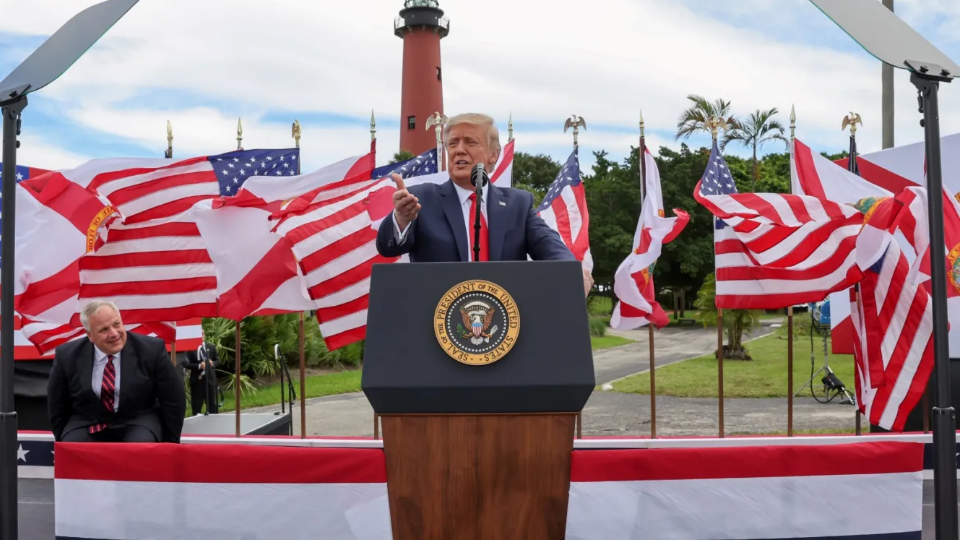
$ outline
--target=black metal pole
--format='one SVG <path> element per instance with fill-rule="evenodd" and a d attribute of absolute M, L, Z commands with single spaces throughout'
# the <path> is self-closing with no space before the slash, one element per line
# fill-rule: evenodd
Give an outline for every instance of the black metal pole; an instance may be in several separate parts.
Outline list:
<path fill-rule="evenodd" d="M 474 235 L 473 262 L 480 262 L 480 242 L 481 220 L 483 199 L 482 190 L 482 182 L 478 179 L 475 192 L 476 201 L 477 203 L 475 213 Z"/>
<path fill-rule="evenodd" d="M 2 170 L 2 205 L 0 209 L 2 245 L 0 268 L 0 462 L 0 538 L 18 539 L 17 476 L 17 416 L 14 406 L 14 296 L 16 189 L 16 155 L 21 111 L 28 105 L 25 96 L 3 107 Z"/>
<path fill-rule="evenodd" d="M 913 71 L 910 81 L 918 88 L 924 118 L 927 177 L 928 215 L 930 240 L 933 317 L 933 338 L 936 382 L 935 405 L 932 410 L 933 420 L 935 510 L 936 536 L 937 540 L 958 539 L 957 472 L 955 420 L 955 410 L 951 405 L 951 385 L 949 359 L 946 295 L 945 248 L 943 216 L 940 136 L 938 102 L 938 81 Z"/>

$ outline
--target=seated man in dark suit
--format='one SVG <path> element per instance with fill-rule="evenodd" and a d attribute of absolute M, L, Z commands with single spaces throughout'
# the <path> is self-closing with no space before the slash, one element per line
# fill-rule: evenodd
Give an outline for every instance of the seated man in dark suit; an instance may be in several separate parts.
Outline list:
<path fill-rule="evenodd" d="M 49 415 L 55 440 L 66 442 L 180 442 L 186 405 L 183 385 L 161 339 L 128 332 L 124 328 L 119 310 L 112 302 L 92 301 L 83 308 L 80 319 L 89 339 L 78 339 L 57 347 L 47 389 Z"/>
<path fill-rule="evenodd" d="M 487 171 L 493 172 L 501 152 L 497 127 L 489 116 L 478 114 L 465 114 L 450 118 L 444 130 L 444 136 L 450 180 L 441 184 L 425 183 L 407 188 L 398 174 L 393 176 L 398 188 L 393 197 L 395 209 L 391 217 L 384 219 L 379 228 L 376 244 L 379 254 L 385 257 L 396 257 L 408 253 L 411 262 L 472 261 L 474 256 L 475 189 L 471 182 L 472 169 L 481 162 Z M 534 260 L 576 260 L 572 253 L 559 236 L 534 210 L 532 194 L 524 190 L 495 186 L 489 183 L 482 187 L 483 200 L 480 235 L 480 261 L 528 260 L 528 256 Z M 585 267 L 583 272 L 585 295 L 594 283 L 590 273 Z"/>

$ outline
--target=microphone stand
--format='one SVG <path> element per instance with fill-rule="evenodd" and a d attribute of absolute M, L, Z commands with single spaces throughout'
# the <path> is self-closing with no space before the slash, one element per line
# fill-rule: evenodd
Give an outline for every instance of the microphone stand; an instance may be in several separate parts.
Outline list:
<path fill-rule="evenodd" d="M 475 166 L 472 177 L 475 189 L 475 198 L 477 203 L 475 212 L 474 235 L 474 253 L 473 262 L 479 262 L 480 256 L 480 240 L 481 220 L 483 199 L 482 196 L 482 188 L 484 183 L 485 177 L 484 165 L 482 163 Z"/>

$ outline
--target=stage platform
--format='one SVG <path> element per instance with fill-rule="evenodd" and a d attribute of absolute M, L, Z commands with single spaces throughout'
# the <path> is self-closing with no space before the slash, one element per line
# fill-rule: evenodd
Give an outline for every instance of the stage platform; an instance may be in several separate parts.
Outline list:
<path fill-rule="evenodd" d="M 240 431 L 242 435 L 254 435 L 293 436 L 292 414 L 289 410 L 284 413 L 240 413 Z M 236 436 L 236 417 L 234 412 L 217 414 L 192 416 L 185 419 L 182 435 L 187 436 L 193 435 L 202 436 Z"/>

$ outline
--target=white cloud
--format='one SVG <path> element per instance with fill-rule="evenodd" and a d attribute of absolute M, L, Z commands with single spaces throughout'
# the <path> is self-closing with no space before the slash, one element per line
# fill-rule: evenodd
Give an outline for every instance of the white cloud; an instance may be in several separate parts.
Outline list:
<path fill-rule="evenodd" d="M 54 145 L 44 142 L 41 136 L 23 133 L 19 138 L 21 146 L 17 151 L 17 163 L 22 166 L 28 166 L 51 170 L 57 170 L 73 168 L 89 160 L 90 156 L 74 153 Z"/>
<path fill-rule="evenodd" d="M 811 35 L 808 43 L 781 42 L 767 34 L 733 26 L 701 13 L 700 4 L 646 0 L 555 0 L 548 9 L 531 1 L 489 0 L 481 3 L 441 1 L 452 22 L 450 36 L 442 42 L 446 113 L 475 110 L 495 115 L 506 140 L 506 119 L 509 113 L 519 122 L 555 123 L 556 129 L 517 134 L 519 149 L 556 148 L 555 159 L 564 159 L 572 138 L 562 132 L 563 119 L 574 113 L 584 116 L 590 126 L 609 125 L 634 130 L 642 108 L 648 130 L 673 130 L 690 93 L 731 100 L 738 114 L 777 106 L 786 126 L 791 105 L 796 105 L 799 138 L 831 151 L 847 145 L 840 121 L 848 111 L 860 112 L 865 122 L 858 134 L 864 152 L 880 148 L 880 63 L 862 52 L 838 52 Z M 231 0 L 229 10 L 210 2 L 168 0 L 140 3 L 58 81 L 34 98 L 55 100 L 68 117 L 87 126 L 163 150 L 165 120 L 173 121 L 176 156 L 200 154 L 234 149 L 236 117 L 244 119 L 244 147 L 290 145 L 289 126 L 262 122 L 266 114 L 332 113 L 366 119 L 373 108 L 382 120 L 399 118 L 402 41 L 392 34 L 392 22 L 402 3 L 398 0 L 329 3 L 294 0 Z M 363 152 L 369 145 L 369 130 L 362 121 L 353 128 L 303 124 L 304 165 L 319 166 L 342 157 Z M 76 11 L 97 0 L 35 0 L 5 5 L 1 32 L 50 33 Z M 777 25 L 822 25 L 824 16 L 808 1 L 721 0 L 712 7 L 739 16 L 757 12 Z M 914 91 L 904 71 L 896 71 L 897 142 L 903 144 L 923 139 Z M 593 129 L 580 135 L 584 150 L 598 146 L 620 156 L 636 143 L 637 135 Z M 960 100 L 947 84 L 941 93 L 942 133 L 960 131 Z M 181 107 L 160 109 L 145 100 L 123 103 L 144 91 L 167 96 L 202 96 L 205 107 L 185 101 Z M 378 130 L 381 164 L 396 150 L 400 132 L 394 120 L 392 128 Z M 926 21 L 917 1 L 898 0 L 917 22 Z M 843 37 L 841 30 L 829 26 L 831 41 Z M 939 2 L 944 13 L 955 14 L 952 4 Z M 666 140 L 648 144 L 678 147 L 680 143 Z"/>

